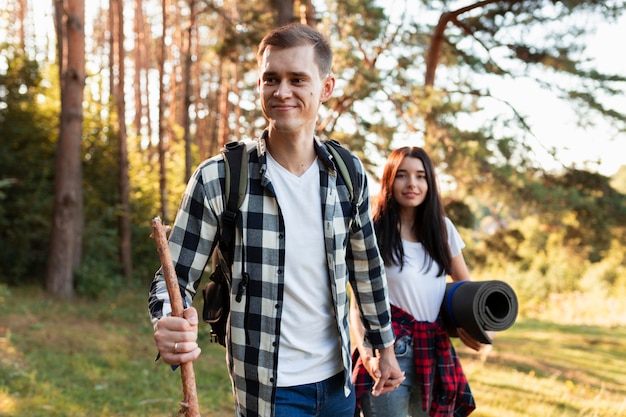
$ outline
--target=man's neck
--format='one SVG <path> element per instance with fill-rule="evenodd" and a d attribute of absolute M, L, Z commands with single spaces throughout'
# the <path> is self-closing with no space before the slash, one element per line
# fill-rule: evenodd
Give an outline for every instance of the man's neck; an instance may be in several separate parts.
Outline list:
<path fill-rule="evenodd" d="M 302 175 L 311 165 L 315 161 L 316 155 L 314 145 L 314 137 L 313 132 L 300 134 L 284 134 L 270 129 L 267 136 L 266 141 L 267 150 L 275 161 L 290 172 L 297 176 Z"/>

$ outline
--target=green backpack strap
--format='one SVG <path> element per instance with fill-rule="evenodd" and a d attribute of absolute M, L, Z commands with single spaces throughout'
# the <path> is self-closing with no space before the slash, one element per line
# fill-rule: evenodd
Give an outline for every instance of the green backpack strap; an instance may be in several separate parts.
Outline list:
<path fill-rule="evenodd" d="M 355 184 L 359 184 L 356 167 L 351 152 L 340 144 L 338 141 L 330 139 L 325 141 L 330 152 L 333 156 L 340 174 L 344 180 L 349 191 L 350 197 L 353 207 L 353 211 L 355 214 L 358 202 L 358 194 L 355 190 Z"/>

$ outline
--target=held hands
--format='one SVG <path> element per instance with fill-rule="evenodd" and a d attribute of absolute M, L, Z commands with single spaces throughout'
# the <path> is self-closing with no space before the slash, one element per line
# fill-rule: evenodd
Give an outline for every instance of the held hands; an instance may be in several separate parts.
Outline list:
<path fill-rule="evenodd" d="M 405 379 L 405 375 L 399 366 L 392 346 L 381 350 L 377 350 L 377 355 L 369 355 L 363 358 L 363 365 L 375 382 L 372 391 L 372 396 L 378 396 L 392 391 L 398 387 Z"/>
<path fill-rule="evenodd" d="M 154 335 L 154 339 L 158 350 L 162 359 L 167 363 L 171 365 L 179 365 L 179 364 L 193 361 L 199 357 L 201 350 L 197 344 L 198 328 L 198 314 L 195 308 L 191 307 L 184 310 L 183 314 L 183 318 L 177 317 L 163 317 L 158 321 Z"/>

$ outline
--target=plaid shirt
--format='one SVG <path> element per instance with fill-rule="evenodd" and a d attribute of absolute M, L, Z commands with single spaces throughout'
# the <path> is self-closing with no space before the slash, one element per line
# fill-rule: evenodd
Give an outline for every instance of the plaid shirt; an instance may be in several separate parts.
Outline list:
<path fill-rule="evenodd" d="M 433 417 L 464 417 L 472 413 L 475 408 L 475 402 L 457 355 L 447 333 L 439 320 L 433 323 L 416 321 L 409 313 L 397 307 L 392 305 L 392 318 L 395 335 L 397 339 L 410 335 L 414 341 L 414 357 L 417 376 L 421 383 L 421 398 L 424 411 L 426 404 L 430 404 L 429 415 Z M 357 401 L 357 409 L 355 416 L 359 415 L 359 406 L 361 397 L 371 392 L 373 381 L 363 365 L 356 349 L 355 351 L 353 377 Z"/>
<path fill-rule="evenodd" d="M 236 231 L 231 298 L 231 311 L 227 333 L 227 365 L 233 385 L 233 390 L 238 416 L 274 416 L 273 402 L 276 386 L 278 349 L 284 287 L 283 275 L 286 249 L 284 224 L 270 179 L 267 175 L 265 133 L 261 138 L 247 145 L 249 160 L 249 178 L 247 195 L 243 201 Z M 349 341 L 347 284 L 351 285 L 361 307 L 368 331 L 368 338 L 376 349 L 391 346 L 394 340 L 383 265 L 379 255 L 370 214 L 367 182 L 361 162 L 355 157 L 360 180 L 358 204 L 354 209 L 345 182 L 335 169 L 332 157 L 322 142 L 314 138 L 320 172 L 321 200 L 328 271 L 338 333 L 341 337 L 346 396 L 349 392 L 351 360 Z M 201 163 L 188 183 L 168 242 L 185 304 L 191 304 L 216 241 L 225 205 L 223 194 L 225 173 L 223 157 L 219 155 Z M 153 324 L 162 316 L 172 314 L 166 287 L 159 269 L 150 288 L 149 306 Z M 235 296 L 242 280 L 242 258 L 250 278 L 240 301 L 236 301 Z"/>

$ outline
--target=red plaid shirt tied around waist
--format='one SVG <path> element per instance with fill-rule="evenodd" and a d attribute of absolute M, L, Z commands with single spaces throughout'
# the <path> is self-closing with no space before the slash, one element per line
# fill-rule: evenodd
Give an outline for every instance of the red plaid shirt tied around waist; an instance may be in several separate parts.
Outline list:
<path fill-rule="evenodd" d="M 416 371 L 421 390 L 422 406 L 430 404 L 429 416 L 434 417 L 464 417 L 470 414 L 475 409 L 476 405 L 467 380 L 464 374 L 459 360 L 447 333 L 441 323 L 440 318 L 434 323 L 416 321 L 409 313 L 397 307 L 391 305 L 392 321 L 396 340 L 408 335 L 412 336 Z M 362 396 L 371 392 L 373 381 L 363 364 L 356 349 L 353 354 L 354 367 L 353 372 L 353 380 L 357 401 L 357 416 L 360 409 L 359 405 Z"/>

